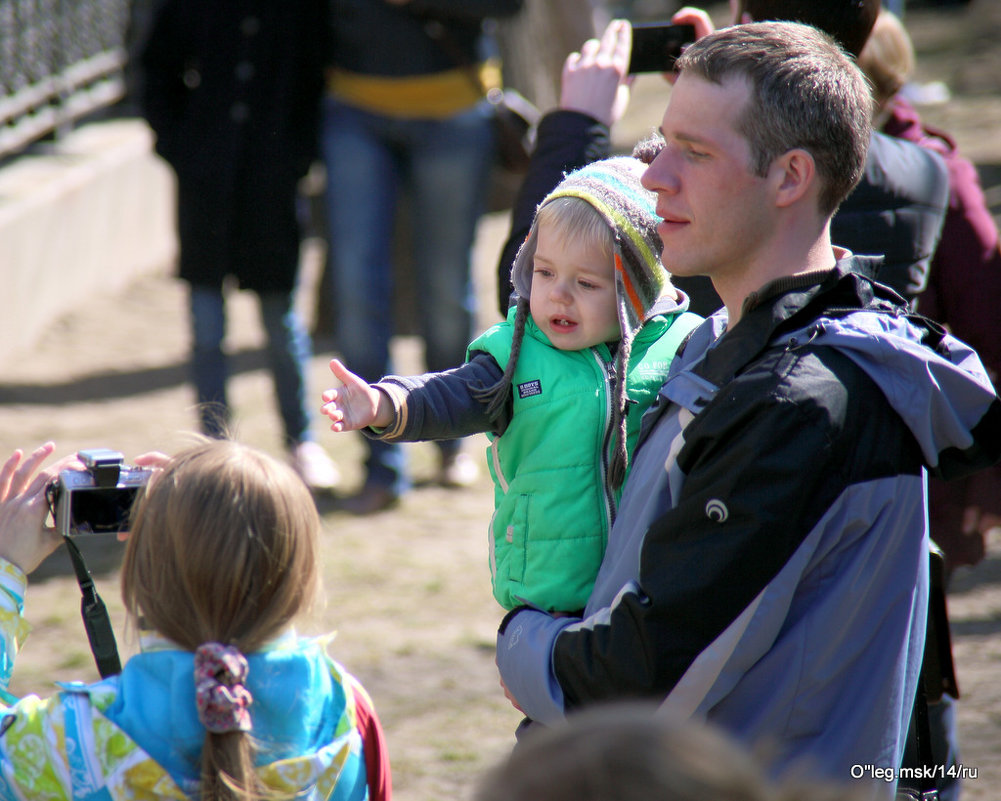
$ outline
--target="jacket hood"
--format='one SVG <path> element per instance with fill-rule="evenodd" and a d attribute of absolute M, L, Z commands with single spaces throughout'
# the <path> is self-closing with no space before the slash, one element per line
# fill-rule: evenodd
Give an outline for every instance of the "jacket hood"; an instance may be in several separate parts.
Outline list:
<path fill-rule="evenodd" d="M 808 344 L 835 347 L 854 362 L 874 381 L 914 435 L 929 468 L 946 478 L 955 478 L 990 465 L 1001 458 L 1001 404 L 987 372 L 976 352 L 929 318 L 910 313 L 896 293 L 864 276 L 865 259 L 850 257 L 839 262 L 829 277 L 807 294 L 806 311 L 821 302 L 828 311 L 814 317 L 807 326 L 795 329 L 796 312 L 778 327 L 781 332 L 772 343 L 794 349 Z M 795 300 L 787 306 L 795 308 L 800 301 Z"/>
<path fill-rule="evenodd" d="M 349 785 L 357 774 L 365 775 L 360 735 L 353 723 L 354 711 L 353 678 L 325 653 L 326 638 L 310 641 L 284 636 L 266 650 L 247 655 L 250 666 L 247 685 L 254 698 L 250 708 L 254 724 L 253 735 L 270 758 L 256 767 L 263 784 L 285 795 L 307 799 L 326 798 L 332 787 L 342 781 Z M 176 650 L 162 640 L 154 642 L 154 648 L 130 658 L 121 674 L 94 685 L 66 685 L 65 690 L 88 695 L 111 727 L 107 736 L 115 736 L 125 745 L 119 765 L 106 765 L 109 783 L 125 770 L 130 786 L 138 782 L 150 791 L 150 797 L 185 798 L 197 790 L 205 728 L 199 722 L 194 698 L 193 653 Z"/>
<path fill-rule="evenodd" d="M 872 379 L 914 435 L 928 467 L 943 478 L 957 478 L 996 463 L 1001 457 L 1001 404 L 978 354 L 930 319 L 909 312 L 898 294 L 871 279 L 871 259 L 848 255 L 826 274 L 780 279 L 762 288 L 732 331 L 727 332 L 726 309 L 721 309 L 694 331 L 690 343 L 671 364 L 672 399 L 697 413 L 724 385 L 766 348 L 836 347 Z"/>
<path fill-rule="evenodd" d="M 928 467 L 955 478 L 961 463 L 968 463 L 969 471 L 990 465 L 1001 455 L 1001 422 L 995 390 L 976 352 L 926 318 L 867 309 L 852 312 L 844 316 L 820 318 L 809 328 L 783 336 L 777 342 L 792 348 L 804 343 L 834 347 L 850 358 L 877 384 L 892 407 L 908 426 L 921 448 Z"/>

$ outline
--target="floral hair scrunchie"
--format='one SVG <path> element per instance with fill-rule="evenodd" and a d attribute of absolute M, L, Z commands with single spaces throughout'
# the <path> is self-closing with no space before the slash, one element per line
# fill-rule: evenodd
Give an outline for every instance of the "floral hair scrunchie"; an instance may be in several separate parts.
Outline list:
<path fill-rule="evenodd" d="M 249 669 L 247 659 L 238 649 L 214 641 L 200 645 L 195 651 L 194 674 L 197 707 L 200 720 L 208 731 L 217 734 L 239 731 L 250 731 L 252 726 L 249 708 L 253 700 L 250 692 L 244 685 Z"/>

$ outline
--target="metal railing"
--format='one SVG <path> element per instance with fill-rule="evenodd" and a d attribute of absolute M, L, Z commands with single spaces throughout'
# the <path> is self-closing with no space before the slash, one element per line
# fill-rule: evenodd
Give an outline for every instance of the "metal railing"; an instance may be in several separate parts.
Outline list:
<path fill-rule="evenodd" d="M 114 104 L 125 96 L 130 53 L 137 38 L 136 20 L 147 17 L 155 0 L 0 0 L 0 158 L 15 154 L 31 142 L 53 133 L 57 136 L 71 129 L 74 122 L 91 113 Z"/>

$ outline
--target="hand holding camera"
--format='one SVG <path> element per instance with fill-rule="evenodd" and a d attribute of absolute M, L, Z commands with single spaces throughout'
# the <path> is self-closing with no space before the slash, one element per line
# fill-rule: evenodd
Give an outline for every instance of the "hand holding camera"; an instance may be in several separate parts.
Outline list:
<path fill-rule="evenodd" d="M 146 468 L 126 466 L 121 452 L 105 449 L 81 450 L 77 455 L 85 470 L 61 470 L 56 481 L 49 485 L 48 492 L 56 530 L 63 536 L 76 536 L 99 533 L 121 533 L 127 531 L 131 510 L 140 490 L 146 486 L 151 474 Z"/>
<path fill-rule="evenodd" d="M 126 466 L 120 453 L 104 449 L 90 450 L 66 457 L 41 470 L 42 464 L 56 449 L 50 441 L 26 456 L 18 449 L 0 466 L 0 556 L 16 565 L 27 574 L 36 568 L 62 541 L 63 537 L 105 532 L 123 533 L 127 528 L 131 510 L 140 490 L 146 486 L 154 471 L 169 458 L 159 453 L 149 453 L 137 458 L 135 467 Z M 51 529 L 44 524 L 51 511 L 54 525 Z"/>

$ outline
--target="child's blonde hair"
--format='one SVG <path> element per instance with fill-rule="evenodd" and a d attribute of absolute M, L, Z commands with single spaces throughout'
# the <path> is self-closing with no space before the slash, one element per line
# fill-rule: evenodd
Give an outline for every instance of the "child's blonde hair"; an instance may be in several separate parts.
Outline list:
<path fill-rule="evenodd" d="M 151 483 L 145 496 L 137 503 L 122 567 L 122 595 L 131 618 L 193 652 L 205 643 L 221 643 L 245 654 L 257 650 L 284 630 L 316 596 L 319 517 L 308 489 L 289 467 L 249 447 L 227 440 L 210 440 L 179 453 Z M 201 798 L 205 801 L 258 798 L 268 794 L 256 782 L 250 733 L 235 731 L 222 734 L 207 733 L 203 750 Z"/>

